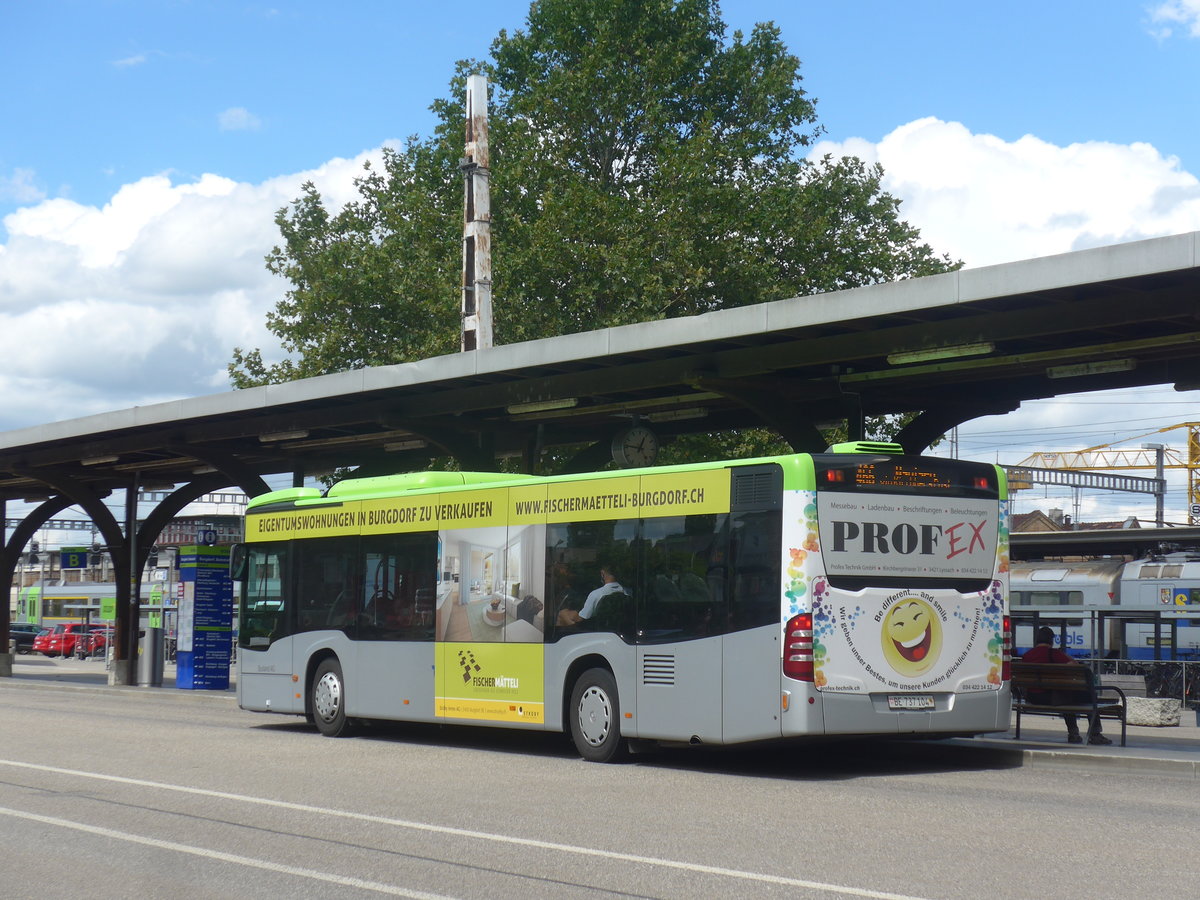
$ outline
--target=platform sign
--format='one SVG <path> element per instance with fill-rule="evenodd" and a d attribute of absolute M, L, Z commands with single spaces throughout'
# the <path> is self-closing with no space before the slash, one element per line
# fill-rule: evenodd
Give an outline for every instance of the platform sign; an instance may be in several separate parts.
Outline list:
<path fill-rule="evenodd" d="M 85 547 L 64 547 L 60 549 L 60 569 L 84 569 L 88 568 L 89 560 L 89 550 Z"/>
<path fill-rule="evenodd" d="M 183 689 L 228 690 L 232 647 L 233 597 L 232 581 L 229 574 L 229 547 L 193 545 L 179 548 L 179 575 L 184 591 L 178 615 L 177 670 L 177 687 Z"/>

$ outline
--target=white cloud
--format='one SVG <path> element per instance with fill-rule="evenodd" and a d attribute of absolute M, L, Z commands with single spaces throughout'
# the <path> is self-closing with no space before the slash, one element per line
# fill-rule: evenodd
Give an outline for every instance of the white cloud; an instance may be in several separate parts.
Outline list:
<path fill-rule="evenodd" d="M 261 125 L 260 119 L 242 107 L 232 107 L 221 112 L 218 116 L 218 123 L 221 131 L 235 131 L 258 130 Z"/>
<path fill-rule="evenodd" d="M 13 170 L 11 175 L 7 176 L 0 175 L 0 199 L 22 204 L 37 202 L 45 197 L 45 192 L 38 188 L 34 182 L 35 174 L 32 169 L 18 167 Z"/>
<path fill-rule="evenodd" d="M 188 183 L 173 184 L 167 174 L 151 176 L 121 187 L 103 207 L 87 206 L 62 198 L 45 200 L 4 217 L 9 240 L 0 246 L 0 335 L 4 336 L 5 366 L 0 371 L 0 430 L 218 391 L 227 388 L 225 369 L 234 346 L 263 348 L 265 357 L 278 357 L 277 340 L 265 330 L 265 316 L 288 287 L 265 270 L 263 258 L 280 239 L 273 220 L 275 211 L 299 196 L 303 182 L 311 180 L 335 209 L 355 196 L 353 181 L 368 158 L 378 162 L 378 151 L 368 151 L 353 159 L 335 159 L 316 169 L 249 185 L 210 174 Z"/>
<path fill-rule="evenodd" d="M 138 66 L 147 62 L 148 57 L 144 54 L 137 54 L 132 56 L 112 61 L 112 65 L 118 68 L 128 68 Z"/>
<path fill-rule="evenodd" d="M 1150 32 L 1161 39 L 1171 38 L 1177 26 L 1183 28 L 1191 37 L 1200 38 L 1200 0 L 1168 0 L 1151 8 L 1149 12 L 1152 25 Z"/>
<path fill-rule="evenodd" d="M 1057 146 L 1030 135 L 1009 142 L 992 135 L 972 133 L 960 123 L 925 118 L 900 126 L 875 144 L 858 138 L 840 142 L 822 141 L 812 150 L 812 157 L 852 155 L 884 165 L 884 189 L 903 200 L 901 215 L 919 228 L 931 246 L 975 266 L 1048 255 L 1078 249 L 1200 229 L 1200 180 L 1182 169 L 1176 157 L 1165 157 L 1148 143 L 1122 145 L 1096 141 Z"/>

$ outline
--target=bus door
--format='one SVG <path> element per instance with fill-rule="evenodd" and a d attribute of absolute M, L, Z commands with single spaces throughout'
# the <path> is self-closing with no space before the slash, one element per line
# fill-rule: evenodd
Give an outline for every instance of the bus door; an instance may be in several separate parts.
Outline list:
<path fill-rule="evenodd" d="M 719 742 L 721 738 L 721 682 L 720 639 L 724 617 L 719 587 L 715 594 L 707 578 L 713 547 L 723 541 L 723 513 L 649 518 L 642 520 L 642 561 L 640 582 L 637 592 L 637 707 L 639 735 L 668 740 Z"/>
<path fill-rule="evenodd" d="M 297 703 L 291 675 L 294 670 L 292 659 L 295 611 L 284 590 L 286 570 L 292 555 L 288 542 L 274 542 L 248 545 L 247 571 L 238 623 L 238 693 L 240 706 L 248 709 L 293 712 Z M 192 646 L 190 616 L 182 615 L 177 647 L 184 652 Z"/>
<path fill-rule="evenodd" d="M 774 467 L 752 467 L 750 473 L 772 477 L 770 492 L 757 491 L 757 500 L 746 502 L 738 481 L 744 470 L 735 472 L 734 509 L 729 518 L 728 560 L 724 570 L 723 588 L 728 600 L 728 629 L 722 640 L 723 735 L 725 742 L 764 739 L 781 735 L 780 694 L 781 687 L 780 608 L 781 511 L 777 500 L 779 493 Z"/>

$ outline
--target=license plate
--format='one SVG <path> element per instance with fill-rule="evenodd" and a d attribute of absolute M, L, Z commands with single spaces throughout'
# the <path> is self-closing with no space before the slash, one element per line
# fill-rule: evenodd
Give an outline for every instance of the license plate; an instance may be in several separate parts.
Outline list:
<path fill-rule="evenodd" d="M 887 699 L 889 709 L 932 709 L 935 705 L 933 695 L 914 695 L 889 695 Z"/>

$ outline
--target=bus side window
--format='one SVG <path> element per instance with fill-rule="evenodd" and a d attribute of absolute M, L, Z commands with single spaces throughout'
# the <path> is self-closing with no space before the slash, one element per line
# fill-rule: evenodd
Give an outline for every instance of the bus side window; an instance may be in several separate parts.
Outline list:
<path fill-rule="evenodd" d="M 649 519 L 643 521 L 642 545 L 644 552 L 638 611 L 639 641 L 645 643 L 661 643 L 718 635 L 726 632 L 728 619 L 724 588 L 724 559 L 727 553 L 725 545 L 727 532 L 725 515 L 703 514 Z"/>
<path fill-rule="evenodd" d="M 612 631 L 631 643 L 634 639 L 636 626 L 635 606 L 632 599 L 637 577 L 636 552 L 635 548 L 638 526 L 637 519 L 557 524 L 546 526 L 547 593 L 553 613 L 545 613 L 546 640 L 550 642 L 579 631 Z M 581 612 L 596 590 L 600 590 L 590 618 L 567 625 L 558 623 L 563 610 Z M 620 589 L 605 588 L 601 573 L 602 566 L 615 577 Z"/>
<path fill-rule="evenodd" d="M 378 535 L 363 538 L 363 605 L 359 616 L 357 637 L 361 640 L 391 640 L 432 641 L 434 637 L 434 588 L 437 566 L 437 534 L 423 533 Z"/>
<path fill-rule="evenodd" d="M 736 513 L 731 516 L 730 554 L 732 569 L 731 631 L 741 630 L 779 623 L 780 603 L 778 595 L 779 560 L 781 551 L 781 513 L 778 509 Z"/>
<path fill-rule="evenodd" d="M 315 543 L 310 549 L 301 545 L 297 563 L 296 596 L 299 621 L 298 630 L 302 632 L 327 629 L 352 631 L 362 600 L 360 596 L 357 559 L 359 539 L 354 537 L 328 539 Z"/>

